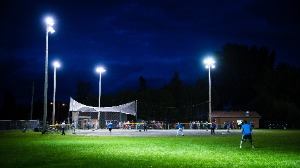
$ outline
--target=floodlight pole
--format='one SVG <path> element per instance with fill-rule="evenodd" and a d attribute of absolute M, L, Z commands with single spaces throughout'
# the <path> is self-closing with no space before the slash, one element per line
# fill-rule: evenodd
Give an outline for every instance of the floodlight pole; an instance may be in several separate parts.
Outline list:
<path fill-rule="evenodd" d="M 43 133 L 47 132 L 46 131 L 46 129 L 47 123 L 46 125 L 47 113 L 47 98 L 48 82 L 48 27 L 47 25 L 46 38 L 46 53 L 45 68 L 45 76 L 44 91 L 44 108 L 43 123 Z"/>
<path fill-rule="evenodd" d="M 208 68 L 209 80 L 209 122 L 211 123 L 212 122 L 211 117 L 211 80 L 210 71 L 210 67 Z"/>
<path fill-rule="evenodd" d="M 216 62 L 211 58 L 208 58 L 204 60 L 205 65 L 206 63 L 206 68 L 208 69 L 209 85 L 209 120 L 210 124 L 212 122 L 211 109 L 211 80 L 210 69 L 215 67 L 214 63 Z"/>
<path fill-rule="evenodd" d="M 47 99 L 48 83 L 48 33 L 51 32 L 51 33 L 55 32 L 53 28 L 50 26 L 53 26 L 54 23 L 52 19 L 51 18 L 47 18 L 46 21 L 47 25 L 46 32 L 46 48 L 45 65 L 45 74 L 44 91 L 44 106 L 43 123 L 43 129 L 42 133 L 44 134 L 46 133 L 47 121 Z"/>
<path fill-rule="evenodd" d="M 52 121 L 52 125 L 55 125 L 55 106 L 56 108 L 55 103 L 56 87 L 56 69 L 60 66 L 58 62 L 54 62 L 54 83 L 53 98 L 53 106 Z"/>
<path fill-rule="evenodd" d="M 100 105 L 101 101 L 101 74 L 107 70 L 103 69 L 105 68 L 99 67 L 95 70 L 99 73 L 99 101 L 98 99 L 99 103 L 99 110 L 98 115 L 99 127 L 101 127 L 100 116 L 100 112 L 101 114 L 100 110 L 101 104 Z M 105 119 L 106 117 L 106 111 L 105 113 Z"/>
<path fill-rule="evenodd" d="M 101 111 L 100 113 L 101 101 L 101 72 L 99 72 L 99 101 L 98 99 L 99 103 L 98 101 L 99 105 L 99 110 L 98 115 L 99 127 L 101 127 L 100 116 Z"/>
<path fill-rule="evenodd" d="M 32 94 L 31 105 L 30 116 L 30 120 L 32 120 L 33 110 L 33 104 L 34 90 L 34 81 L 33 83 L 32 90 Z"/>

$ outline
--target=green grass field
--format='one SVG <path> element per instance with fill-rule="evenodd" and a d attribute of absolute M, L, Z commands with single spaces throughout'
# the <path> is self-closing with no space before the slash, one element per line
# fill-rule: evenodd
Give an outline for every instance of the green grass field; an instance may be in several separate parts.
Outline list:
<path fill-rule="evenodd" d="M 179 137 L 172 136 L 160 137 L 134 137 L 94 136 L 75 136 L 68 133 L 65 137 L 58 134 L 47 134 L 43 135 L 38 132 L 4 131 L 0 133 L 0 164 L 2 168 L 7 167 L 273 167 L 300 167 L 300 130 L 254 130 L 255 134 L 253 136 L 255 149 L 251 149 L 250 143 L 244 143 L 242 149 L 239 149 L 240 135 L 189 136 Z"/>

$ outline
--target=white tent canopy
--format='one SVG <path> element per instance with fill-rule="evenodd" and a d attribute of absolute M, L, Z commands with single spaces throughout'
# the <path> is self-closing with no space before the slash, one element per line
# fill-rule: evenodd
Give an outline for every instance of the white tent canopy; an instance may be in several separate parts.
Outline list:
<path fill-rule="evenodd" d="M 134 115 L 135 117 L 136 113 L 136 101 L 134 101 L 124 104 L 118 106 L 106 107 L 97 107 L 87 106 L 76 101 L 70 97 L 70 102 L 69 111 L 89 112 L 117 112 Z"/>

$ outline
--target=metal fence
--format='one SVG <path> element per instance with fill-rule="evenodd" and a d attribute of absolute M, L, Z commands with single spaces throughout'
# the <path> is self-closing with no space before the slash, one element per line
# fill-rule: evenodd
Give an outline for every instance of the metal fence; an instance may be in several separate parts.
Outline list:
<path fill-rule="evenodd" d="M 102 128 L 106 128 L 106 126 L 108 123 L 109 122 L 115 121 L 126 122 L 127 120 L 127 115 L 123 113 L 117 112 L 100 112 L 99 118 L 100 120 L 99 122 L 98 117 L 98 113 L 96 112 L 72 112 L 72 120 L 75 124 L 76 128 L 83 129 L 87 129 L 87 124 L 88 122 L 91 127 L 89 128 L 96 128 L 94 129 Z M 100 124 L 100 125 L 97 124 L 101 123 Z"/>

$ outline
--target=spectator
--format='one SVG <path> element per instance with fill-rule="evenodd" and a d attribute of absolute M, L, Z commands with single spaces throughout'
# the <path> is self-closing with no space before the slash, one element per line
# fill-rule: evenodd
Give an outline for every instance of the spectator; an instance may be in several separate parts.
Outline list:
<path fill-rule="evenodd" d="M 90 127 L 90 123 L 88 121 L 86 124 L 88 131 Z"/>
<path fill-rule="evenodd" d="M 75 127 L 74 120 L 71 125 L 72 133 L 73 134 L 75 134 Z"/>
<path fill-rule="evenodd" d="M 231 125 L 228 121 L 227 123 L 227 131 L 229 134 L 231 126 Z"/>
<path fill-rule="evenodd" d="M 206 130 L 207 132 L 208 130 L 208 122 L 207 120 L 205 124 Z"/>
<path fill-rule="evenodd" d="M 216 125 L 213 121 L 211 124 L 211 134 L 215 134 L 215 131 Z"/>
<path fill-rule="evenodd" d="M 62 130 L 62 134 L 60 135 L 65 135 L 65 121 L 63 121 L 61 125 Z"/>
<path fill-rule="evenodd" d="M 143 124 L 144 130 L 145 131 L 147 131 L 147 122 L 144 121 L 144 126 Z"/>
<path fill-rule="evenodd" d="M 254 128 L 254 123 L 251 119 L 250 124 L 251 128 Z"/>
<path fill-rule="evenodd" d="M 226 120 L 224 123 L 224 128 L 227 129 L 228 122 Z"/>

